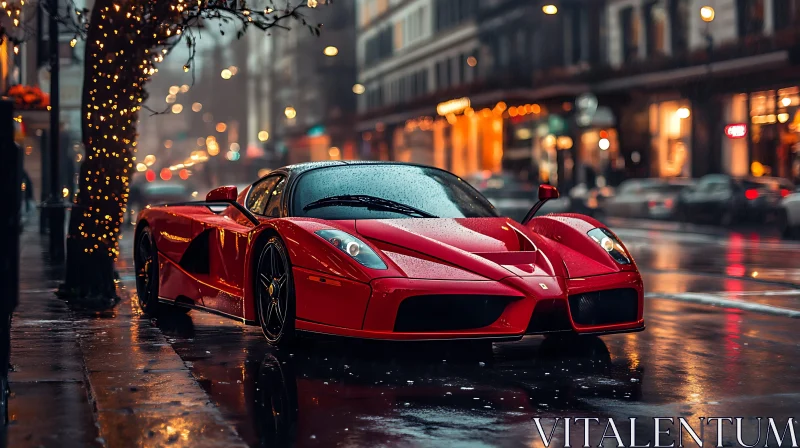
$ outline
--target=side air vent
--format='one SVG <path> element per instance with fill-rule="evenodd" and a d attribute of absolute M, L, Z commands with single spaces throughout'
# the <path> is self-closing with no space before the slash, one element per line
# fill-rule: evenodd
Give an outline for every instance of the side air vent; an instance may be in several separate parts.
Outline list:
<path fill-rule="evenodd" d="M 192 240 L 181 258 L 179 265 L 185 270 L 190 273 L 201 274 L 210 274 L 209 259 L 209 246 L 211 229 L 207 229 Z"/>
<path fill-rule="evenodd" d="M 394 327 L 394 332 L 441 332 L 477 329 L 491 325 L 500 317 L 508 304 L 522 297 L 487 295 L 424 295 L 405 298 L 399 307 Z"/>

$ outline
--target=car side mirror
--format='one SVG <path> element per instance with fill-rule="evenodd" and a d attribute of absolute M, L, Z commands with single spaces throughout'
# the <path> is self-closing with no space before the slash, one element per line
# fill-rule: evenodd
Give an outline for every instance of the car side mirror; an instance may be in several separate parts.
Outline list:
<path fill-rule="evenodd" d="M 233 186 L 223 186 L 212 190 L 207 194 L 206 198 L 206 202 L 235 202 L 237 198 L 238 194 L 237 187 Z"/>
<path fill-rule="evenodd" d="M 552 199 L 556 199 L 560 197 L 560 194 L 557 188 L 551 185 L 543 184 L 539 186 L 538 193 L 538 199 L 541 201 L 546 201 Z"/>
<path fill-rule="evenodd" d="M 560 194 L 557 188 L 553 186 L 545 184 L 541 184 L 539 187 L 538 194 L 539 201 L 531 208 L 521 222 L 524 225 L 528 223 L 548 200 L 559 198 Z"/>

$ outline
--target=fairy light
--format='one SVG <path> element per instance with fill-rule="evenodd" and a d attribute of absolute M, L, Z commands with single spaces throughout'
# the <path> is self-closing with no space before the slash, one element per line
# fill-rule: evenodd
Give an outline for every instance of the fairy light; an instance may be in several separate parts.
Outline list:
<path fill-rule="evenodd" d="M 191 71 L 195 48 L 195 36 L 191 31 L 191 25 L 202 22 L 201 18 L 223 11 L 239 19 L 245 29 L 252 24 L 261 30 L 267 30 L 286 18 L 303 19 L 297 8 L 315 6 L 317 1 L 297 0 L 296 6 L 275 11 L 271 8 L 256 10 L 245 7 L 243 2 L 235 2 L 233 6 L 217 0 L 142 0 L 97 2 L 90 15 L 78 10 L 65 22 L 77 24 L 69 46 L 76 47 L 79 38 L 85 37 L 86 49 L 84 91 L 82 109 L 85 155 L 81 164 L 78 190 L 72 197 L 78 211 L 76 232 L 70 232 L 69 239 L 78 250 L 88 254 L 105 254 L 115 259 L 119 256 L 119 234 L 128 199 L 131 175 L 141 171 L 150 182 L 157 176 L 171 178 L 172 172 L 153 171 L 154 156 L 137 163 L 137 126 L 146 96 L 146 87 L 152 76 L 158 72 L 158 65 L 178 42 L 187 45 L 192 56 L 182 65 L 184 72 Z M 8 19 L 6 27 L 0 29 L 0 39 L 7 39 L 14 54 L 19 54 L 24 35 L 21 14 L 25 0 L 0 0 L 0 14 Z M 207 142 L 208 155 L 219 155 L 220 145 L 214 139 Z M 183 106 L 170 98 L 171 112 L 181 114 Z M 190 177 L 191 171 L 185 169 L 176 174 L 182 179 Z M 186 93 L 190 87 L 185 84 L 171 95 Z M 191 110 L 198 112 L 202 109 L 201 103 L 194 103 Z M 231 76 L 236 75 L 237 67 L 230 67 Z"/>

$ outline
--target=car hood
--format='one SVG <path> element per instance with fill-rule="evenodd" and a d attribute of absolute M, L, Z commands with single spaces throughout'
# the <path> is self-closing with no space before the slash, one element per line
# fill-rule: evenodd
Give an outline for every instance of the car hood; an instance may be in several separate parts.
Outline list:
<path fill-rule="evenodd" d="M 568 264 L 582 266 L 579 270 L 581 274 L 595 275 L 615 271 L 613 264 L 604 265 L 539 235 L 510 218 L 488 218 L 357 220 L 355 224 L 357 233 L 371 242 L 379 249 L 403 272 L 410 278 L 426 278 L 472 280 L 499 280 L 510 276 L 525 277 L 546 276 L 569 277 Z M 566 257 L 561 255 L 566 251 L 572 252 Z"/>

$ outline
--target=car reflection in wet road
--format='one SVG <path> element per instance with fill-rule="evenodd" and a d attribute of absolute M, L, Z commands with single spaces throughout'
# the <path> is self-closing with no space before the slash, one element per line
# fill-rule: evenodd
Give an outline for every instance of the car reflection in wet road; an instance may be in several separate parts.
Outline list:
<path fill-rule="evenodd" d="M 746 311 L 732 306 L 711 306 L 681 301 L 681 293 L 759 302 L 769 307 L 797 306 L 800 295 L 783 280 L 754 278 L 752 271 L 771 271 L 778 278 L 790 278 L 798 267 L 796 245 L 754 240 L 740 236 L 686 240 L 687 235 L 619 230 L 645 273 L 646 299 L 646 332 L 573 341 L 536 337 L 491 346 L 436 344 L 407 344 L 311 339 L 288 351 L 269 348 L 258 330 L 203 313 L 162 317 L 157 324 L 216 405 L 250 446 L 543 446 L 532 417 L 599 418 L 602 424 L 590 424 L 593 444 L 601 439 L 606 419 L 615 418 L 627 443 L 629 417 L 637 417 L 637 441 L 644 445 L 653 437 L 652 417 L 683 417 L 690 421 L 709 416 L 773 417 L 782 421 L 796 413 L 800 390 L 800 372 L 797 320 L 785 316 Z M 573 423 L 570 432 L 573 445 L 583 444 L 584 425 Z M 744 438 L 751 443 L 756 440 L 755 428 L 745 427 Z M 562 426 L 554 434 L 557 446 L 563 446 L 564 435 Z M 730 264 L 742 264 L 744 272 L 724 272 Z M 715 443 L 715 427 L 708 426 L 704 436 Z M 735 430 L 728 429 L 723 439 L 735 441 Z M 546 420 L 545 431 L 549 435 L 553 420 Z M 659 298 L 659 292 L 674 294 L 670 299 Z"/>

